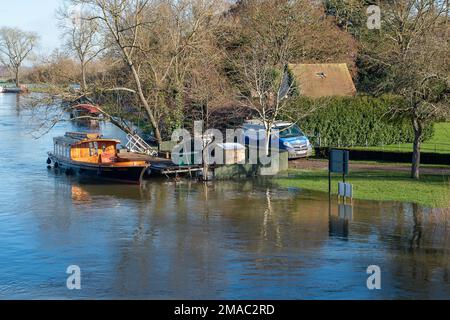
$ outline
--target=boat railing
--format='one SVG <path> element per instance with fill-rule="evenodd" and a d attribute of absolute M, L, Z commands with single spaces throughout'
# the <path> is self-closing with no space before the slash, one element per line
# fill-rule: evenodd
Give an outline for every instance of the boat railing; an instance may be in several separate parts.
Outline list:
<path fill-rule="evenodd" d="M 134 135 L 128 134 L 127 137 L 128 143 L 127 141 L 126 147 L 130 152 L 139 153 L 148 155 L 152 156 L 156 156 L 158 155 L 158 151 L 156 150 L 143 140 L 140 136 L 136 134 Z"/>

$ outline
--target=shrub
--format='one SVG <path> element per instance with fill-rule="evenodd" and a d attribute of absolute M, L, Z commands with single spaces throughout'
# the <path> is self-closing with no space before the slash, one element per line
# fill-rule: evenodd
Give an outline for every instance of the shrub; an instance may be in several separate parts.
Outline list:
<path fill-rule="evenodd" d="M 299 97 L 292 101 L 281 116 L 285 120 L 298 120 L 299 125 L 316 144 L 320 135 L 321 145 L 332 146 L 376 146 L 412 142 L 414 138 L 413 128 L 410 119 L 393 115 L 390 111 L 394 105 L 404 104 L 403 98 L 396 96 L 387 95 L 379 97 L 362 96 L 352 97 L 339 97 L 314 99 Z M 430 126 L 425 129 L 424 140 L 432 137 L 434 129 Z M 306 117 L 302 114 L 303 110 L 310 110 L 313 103 L 317 106 L 317 110 Z"/>

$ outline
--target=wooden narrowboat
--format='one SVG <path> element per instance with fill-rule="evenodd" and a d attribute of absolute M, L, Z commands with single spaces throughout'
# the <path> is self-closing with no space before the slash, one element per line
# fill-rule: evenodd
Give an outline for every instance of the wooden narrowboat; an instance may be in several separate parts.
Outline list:
<path fill-rule="evenodd" d="M 74 133 L 68 132 L 64 136 L 54 138 L 54 151 L 48 153 L 49 158 L 47 162 L 50 166 L 53 162 L 54 168 L 59 168 L 69 173 L 83 175 L 126 183 L 131 183 L 140 184 L 146 171 L 150 166 L 149 162 L 142 159 L 128 154 L 126 157 L 121 157 L 116 145 L 121 144 L 119 140 L 103 138 L 100 134 L 78 133 Z"/>

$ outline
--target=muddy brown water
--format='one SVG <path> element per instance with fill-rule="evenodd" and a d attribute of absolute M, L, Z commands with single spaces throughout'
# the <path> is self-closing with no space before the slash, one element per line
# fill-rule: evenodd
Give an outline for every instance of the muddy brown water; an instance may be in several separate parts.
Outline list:
<path fill-rule="evenodd" d="M 408 203 L 354 201 L 353 211 L 340 211 L 334 199 L 330 207 L 326 195 L 305 190 L 279 188 L 269 180 L 252 180 L 237 182 L 217 182 L 206 184 L 186 181 L 176 182 L 164 179 L 149 180 L 141 187 L 85 181 L 46 169 L 46 152 L 52 148 L 52 137 L 65 132 L 90 129 L 69 123 L 60 123 L 47 135 L 35 141 L 28 133 L 32 120 L 22 108 L 15 95 L 0 94 L 0 298 L 48 299 L 92 298 L 187 299 L 388 299 L 435 298 L 446 299 L 450 297 L 450 252 L 449 211 L 423 207 Z M 77 264 L 81 270 L 81 290 L 68 290 L 66 286 L 66 268 Z M 368 290 L 366 269 L 372 264 L 381 268 L 381 290 Z M 103 123 L 100 128 L 106 135 L 124 138 L 117 130 Z"/>

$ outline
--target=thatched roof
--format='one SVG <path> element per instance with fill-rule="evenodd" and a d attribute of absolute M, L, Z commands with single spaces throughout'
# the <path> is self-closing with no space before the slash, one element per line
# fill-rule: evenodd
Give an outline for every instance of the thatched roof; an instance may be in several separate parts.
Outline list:
<path fill-rule="evenodd" d="M 356 95 L 356 89 L 346 63 L 341 64 L 289 64 L 289 68 L 291 71 L 299 88 L 301 95 L 314 98 L 334 96 L 352 96 Z"/>

